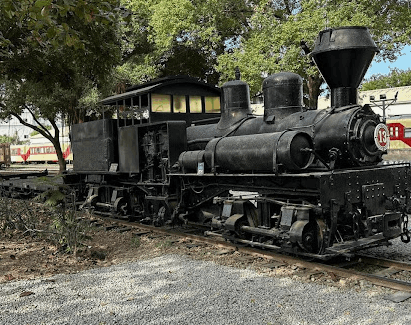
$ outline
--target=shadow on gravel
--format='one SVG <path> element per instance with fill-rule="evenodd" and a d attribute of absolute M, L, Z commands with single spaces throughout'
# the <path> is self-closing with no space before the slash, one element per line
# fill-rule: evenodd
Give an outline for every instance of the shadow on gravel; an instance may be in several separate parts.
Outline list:
<path fill-rule="evenodd" d="M 396 304 L 360 293 L 312 284 L 305 284 L 286 279 L 264 277 L 252 271 L 219 266 L 209 262 L 191 260 L 182 256 L 166 255 L 154 259 L 90 270 L 76 274 L 56 276 L 50 279 L 4 283 L 0 285 L 0 324 L 181 324 L 407 324 L 411 322 L 411 303 Z M 20 298 L 21 293 L 30 291 L 34 294 Z"/>

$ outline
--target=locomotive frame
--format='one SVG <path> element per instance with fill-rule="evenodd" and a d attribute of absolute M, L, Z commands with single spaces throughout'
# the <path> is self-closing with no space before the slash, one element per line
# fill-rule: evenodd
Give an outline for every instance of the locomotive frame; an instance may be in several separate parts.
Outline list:
<path fill-rule="evenodd" d="M 357 89 L 377 49 L 365 27 L 343 27 L 322 31 L 317 39 L 312 56 L 331 89 L 332 107 L 321 111 L 305 109 L 302 103 L 302 78 L 294 73 L 278 73 L 267 78 L 263 84 L 265 113 L 259 117 L 251 114 L 248 85 L 238 79 L 222 85 L 221 114 L 217 120 L 204 112 L 195 119 L 190 112 L 190 96 L 202 97 L 215 96 L 217 90 L 205 87 L 203 96 L 198 94 L 200 83 L 196 82 L 194 87 L 185 87 L 191 94 L 184 94 L 188 108 L 184 114 L 162 115 L 149 108 L 150 117 L 135 119 L 142 109 L 141 94 L 155 89 L 167 94 L 167 84 L 156 82 L 104 100 L 103 104 L 115 103 L 125 111 L 131 111 L 132 119 L 100 120 L 72 126 L 72 148 L 74 155 L 74 173 L 65 175 L 66 182 L 76 186 L 82 208 L 92 208 L 103 214 L 112 214 L 156 225 L 189 223 L 210 226 L 210 233 L 227 239 L 256 246 L 324 259 L 337 255 L 350 255 L 358 249 L 385 244 L 391 239 L 399 237 L 405 242 L 410 242 L 407 213 L 410 209 L 409 164 L 379 165 L 388 146 L 388 130 L 381 117 L 375 114 L 368 105 L 362 106 L 357 105 Z M 132 110 L 134 99 L 137 104 L 137 113 Z"/>

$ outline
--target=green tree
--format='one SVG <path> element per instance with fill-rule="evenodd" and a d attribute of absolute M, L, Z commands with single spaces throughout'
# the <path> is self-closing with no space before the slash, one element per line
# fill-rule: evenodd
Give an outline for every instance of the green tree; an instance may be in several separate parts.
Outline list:
<path fill-rule="evenodd" d="M 96 100 L 89 100 L 101 92 L 107 92 L 108 76 L 119 59 L 119 44 L 117 36 L 118 15 L 114 12 L 119 11 L 117 0 L 99 1 L 71 0 L 29 0 L 17 1 L 7 0 L 0 3 L 0 14 L 2 18 L 0 25 L 0 42 L 1 46 L 0 57 L 0 82 L 3 86 L 0 92 L 0 118 L 14 116 L 24 125 L 30 127 L 44 136 L 55 146 L 61 171 L 65 169 L 65 163 L 59 141 L 58 120 L 68 119 L 69 123 L 74 123 L 82 120 L 90 107 L 85 106 Z M 20 117 L 23 108 L 30 112 L 35 122 L 31 125 Z M 41 118 L 53 126 L 54 132 L 50 132 L 41 122 Z"/>
<path fill-rule="evenodd" d="M 286 71 L 296 72 L 304 78 L 304 85 L 306 96 L 305 101 L 306 105 L 313 108 L 317 107 L 317 98 L 320 93 L 323 80 L 318 70 L 311 63 L 310 59 L 300 47 L 300 43 L 303 39 L 311 50 L 319 31 L 329 27 L 352 26 L 367 26 L 380 49 L 379 59 L 394 60 L 404 44 L 410 43 L 410 28 L 407 24 L 410 9 L 407 1 L 389 0 L 378 0 L 373 2 L 362 0 L 335 1 L 331 0 L 311 0 L 291 1 L 283 0 L 281 1 L 260 1 L 254 10 L 248 31 L 240 40 L 237 47 L 219 56 L 217 69 L 221 74 L 221 81 L 225 81 L 233 78 L 234 67 L 239 65 L 243 77 L 250 85 L 251 93 L 257 93 L 260 89 L 264 77 L 275 72 Z"/>
<path fill-rule="evenodd" d="M 217 58 L 231 47 L 246 30 L 251 12 L 252 1 L 244 0 L 122 0 L 125 7 L 132 12 L 131 24 L 122 28 L 123 45 L 123 63 L 117 70 L 117 77 L 120 84 L 139 83 L 158 77 L 169 75 L 183 74 L 202 79 L 211 83 L 218 83 L 220 74 L 216 71 Z"/>
<path fill-rule="evenodd" d="M 214 83 L 221 83 L 234 78 L 234 67 L 239 66 L 244 80 L 249 83 L 252 95 L 258 93 L 261 89 L 262 80 L 269 74 L 281 71 L 290 71 L 298 73 L 304 78 L 305 98 L 306 105 L 316 108 L 323 78 L 299 44 L 303 39 L 312 50 L 318 32 L 328 27 L 353 26 L 367 26 L 381 51 L 376 59 L 394 60 L 404 44 L 409 43 L 411 33 L 408 18 L 411 12 L 408 0 L 378 0 L 371 2 L 367 0 L 302 0 L 296 1 L 276 0 L 122 0 L 125 7 L 133 13 L 130 25 L 122 29 L 123 45 L 123 63 L 116 71 L 116 77 L 122 90 L 128 83 L 138 83 L 166 75 L 183 73 Z"/>
<path fill-rule="evenodd" d="M 21 142 L 17 133 L 16 131 L 16 134 L 12 136 L 2 135 L 0 135 L 0 143 L 7 143 L 15 145 L 20 144 L 22 144 L 22 140 Z"/>
<path fill-rule="evenodd" d="M 85 30 L 80 27 L 86 24 L 109 24 L 116 19 L 116 11 L 120 10 L 117 0 L 107 0 L 103 2 L 95 0 L 90 1 L 84 0 L 2 0 L 0 3 L 0 12 L 2 18 L 0 22 L 0 52 L 2 56 L 16 55 L 18 52 L 26 50 L 32 45 L 45 47 L 46 46 L 52 46 L 57 47 L 63 44 L 70 46 L 85 48 L 87 40 L 85 36 Z M 74 25 L 79 22 L 81 26 Z"/>
<path fill-rule="evenodd" d="M 380 89 L 407 86 L 411 86 L 411 68 L 404 70 L 395 68 L 390 70 L 390 73 L 386 75 L 376 74 L 378 75 L 372 75 L 369 79 L 365 80 L 362 86 L 361 90 L 365 91 L 368 90 Z"/>

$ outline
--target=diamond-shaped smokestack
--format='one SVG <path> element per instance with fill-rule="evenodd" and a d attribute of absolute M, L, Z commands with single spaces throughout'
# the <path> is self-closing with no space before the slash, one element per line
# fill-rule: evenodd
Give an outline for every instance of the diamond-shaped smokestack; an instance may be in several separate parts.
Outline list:
<path fill-rule="evenodd" d="M 328 29 L 320 32 L 315 43 L 315 47 L 312 53 L 312 57 L 331 90 L 331 106 L 335 107 L 339 107 L 353 104 L 357 104 L 357 89 L 365 74 L 375 54 L 379 51 L 366 27 L 340 27 L 342 28 Z"/>

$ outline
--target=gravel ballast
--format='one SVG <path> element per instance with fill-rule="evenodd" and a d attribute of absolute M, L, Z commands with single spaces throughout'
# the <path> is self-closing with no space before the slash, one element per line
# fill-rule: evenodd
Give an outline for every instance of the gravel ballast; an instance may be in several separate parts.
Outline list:
<path fill-rule="evenodd" d="M 174 324 L 385 324 L 411 324 L 411 299 L 398 304 L 384 299 L 384 293 L 373 294 L 312 283 L 304 283 L 287 278 L 279 278 L 267 277 L 249 269 L 239 269 L 177 255 L 165 255 L 156 258 L 89 270 L 73 274 L 55 276 L 51 278 L 8 282 L 0 285 L 0 324 Z"/>
<path fill-rule="evenodd" d="M 387 247 L 383 246 L 367 249 L 359 252 L 364 253 L 373 256 L 381 258 L 389 259 L 406 262 L 410 262 L 411 257 L 410 256 L 411 248 L 411 244 L 402 243 L 400 238 L 397 238 L 391 241 L 391 245 Z"/>

